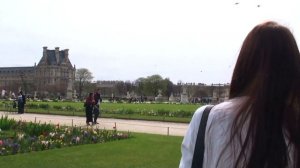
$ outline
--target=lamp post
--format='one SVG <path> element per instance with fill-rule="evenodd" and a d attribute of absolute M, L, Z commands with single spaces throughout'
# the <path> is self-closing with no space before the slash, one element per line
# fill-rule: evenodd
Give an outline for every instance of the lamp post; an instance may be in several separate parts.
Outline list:
<path fill-rule="evenodd" d="M 21 91 L 22 89 L 25 94 L 27 90 L 26 86 L 26 83 L 24 79 L 25 74 L 23 73 L 25 72 L 21 72 L 19 73 L 21 80 Z"/>

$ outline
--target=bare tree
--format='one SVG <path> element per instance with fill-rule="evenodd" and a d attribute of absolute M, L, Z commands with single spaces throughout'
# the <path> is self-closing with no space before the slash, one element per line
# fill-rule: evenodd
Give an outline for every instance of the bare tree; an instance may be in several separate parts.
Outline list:
<path fill-rule="evenodd" d="M 87 84 L 91 83 L 91 82 L 94 77 L 93 77 L 91 72 L 88 69 L 84 68 L 79 68 L 81 69 L 77 69 L 76 72 L 75 78 L 78 88 L 78 94 L 79 98 L 82 98 L 82 93 L 84 88 Z"/>

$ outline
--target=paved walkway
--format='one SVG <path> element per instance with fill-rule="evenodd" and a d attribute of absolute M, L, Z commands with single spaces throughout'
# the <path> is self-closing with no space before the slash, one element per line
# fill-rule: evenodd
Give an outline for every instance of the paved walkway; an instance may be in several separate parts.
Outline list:
<path fill-rule="evenodd" d="M 100 124 L 95 125 L 94 127 L 109 129 L 113 129 L 115 127 L 120 131 L 125 131 L 145 133 L 156 134 L 169 135 L 180 136 L 184 136 L 188 126 L 188 124 L 184 123 L 161 122 L 157 121 L 153 121 L 131 120 L 116 119 L 106 118 L 101 118 L 97 120 Z M 86 126 L 85 121 L 85 117 L 71 116 L 50 115 L 38 114 L 24 113 L 26 114 L 18 114 L 14 112 L 0 112 L 0 116 L 6 115 L 10 118 L 14 118 L 16 120 L 21 120 L 29 122 L 31 121 L 34 122 L 49 123 L 70 126 Z"/>

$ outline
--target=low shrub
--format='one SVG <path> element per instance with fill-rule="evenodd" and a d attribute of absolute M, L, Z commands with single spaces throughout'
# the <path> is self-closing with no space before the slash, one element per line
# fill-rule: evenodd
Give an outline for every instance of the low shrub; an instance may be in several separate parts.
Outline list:
<path fill-rule="evenodd" d="M 173 113 L 175 117 L 192 117 L 193 116 L 193 112 L 188 112 L 183 110 L 179 110 Z"/>
<path fill-rule="evenodd" d="M 27 103 L 26 106 L 27 108 L 34 109 L 38 109 L 39 107 L 39 105 L 37 104 L 31 103 Z"/>
<path fill-rule="evenodd" d="M 18 125 L 18 130 L 22 131 L 26 134 L 31 135 L 29 136 L 40 135 L 47 135 L 56 128 L 54 127 L 56 126 L 50 125 L 52 124 L 42 123 L 44 124 L 29 122 L 30 123 L 19 122 Z"/>
<path fill-rule="evenodd" d="M 119 133 L 116 129 L 112 130 L 104 130 L 96 128 L 90 127 L 80 128 L 82 127 L 61 127 L 58 125 L 55 126 L 50 124 L 31 123 L 19 122 L 13 121 L 18 125 L 14 127 L 14 132 L 13 136 L 7 137 L 3 137 L 3 130 L 0 129 L 1 136 L 0 137 L 0 155 L 7 155 L 34 151 L 38 151 L 65 147 L 84 144 L 99 143 L 103 143 L 109 141 L 117 140 L 126 139 L 131 137 L 130 133 Z"/>
<path fill-rule="evenodd" d="M 55 105 L 54 104 L 53 109 L 58 110 L 62 110 L 63 109 L 62 106 L 59 106 Z"/>
<path fill-rule="evenodd" d="M 39 104 L 39 106 L 38 104 L 39 108 L 45 109 L 49 109 L 49 104 Z"/>
<path fill-rule="evenodd" d="M 169 116 L 169 112 L 170 113 L 168 110 L 162 109 L 158 109 L 157 112 L 158 115 L 161 116 Z"/>
<path fill-rule="evenodd" d="M 68 111 L 75 111 L 76 108 L 72 106 L 68 105 L 67 105 L 65 109 Z"/>
<path fill-rule="evenodd" d="M 9 119 L 8 116 L 4 116 L 2 115 L 0 119 L 0 129 L 3 130 L 8 130 L 12 128 L 16 125 L 16 121 L 13 119 Z"/>

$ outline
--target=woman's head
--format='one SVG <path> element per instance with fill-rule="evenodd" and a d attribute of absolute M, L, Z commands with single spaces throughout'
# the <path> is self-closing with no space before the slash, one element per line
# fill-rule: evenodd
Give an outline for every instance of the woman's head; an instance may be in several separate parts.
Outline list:
<path fill-rule="evenodd" d="M 242 46 L 234 71 L 231 84 L 230 98 L 247 95 L 248 96 L 260 89 L 266 89 L 270 87 L 270 90 L 277 91 L 277 89 L 283 89 L 289 92 L 290 87 L 294 87 L 293 85 L 299 82 L 300 68 L 300 57 L 298 48 L 295 40 L 289 29 L 274 22 L 265 22 L 254 27 L 247 36 Z"/>
<path fill-rule="evenodd" d="M 240 164 L 244 167 L 266 167 L 264 168 L 286 167 L 289 159 L 288 150 L 286 142 L 287 136 L 290 143 L 296 145 L 295 153 L 300 153 L 300 134 L 299 136 L 300 126 L 299 124 L 300 118 L 300 54 L 295 40 L 289 29 L 274 22 L 268 22 L 258 25 L 251 30 L 244 41 L 235 67 L 231 83 L 230 94 L 230 98 L 242 96 L 246 96 L 245 102 L 239 107 L 237 115 L 233 122 L 232 128 L 231 143 L 236 135 L 238 137 L 241 149 L 236 162 L 235 167 L 241 167 Z M 244 141 L 241 140 L 243 129 L 247 120 L 249 125 Z M 298 154 L 295 159 L 296 167 L 300 167 L 300 155 Z M 247 151 L 250 151 L 246 158 Z M 244 164 L 244 160 L 247 160 Z"/>

